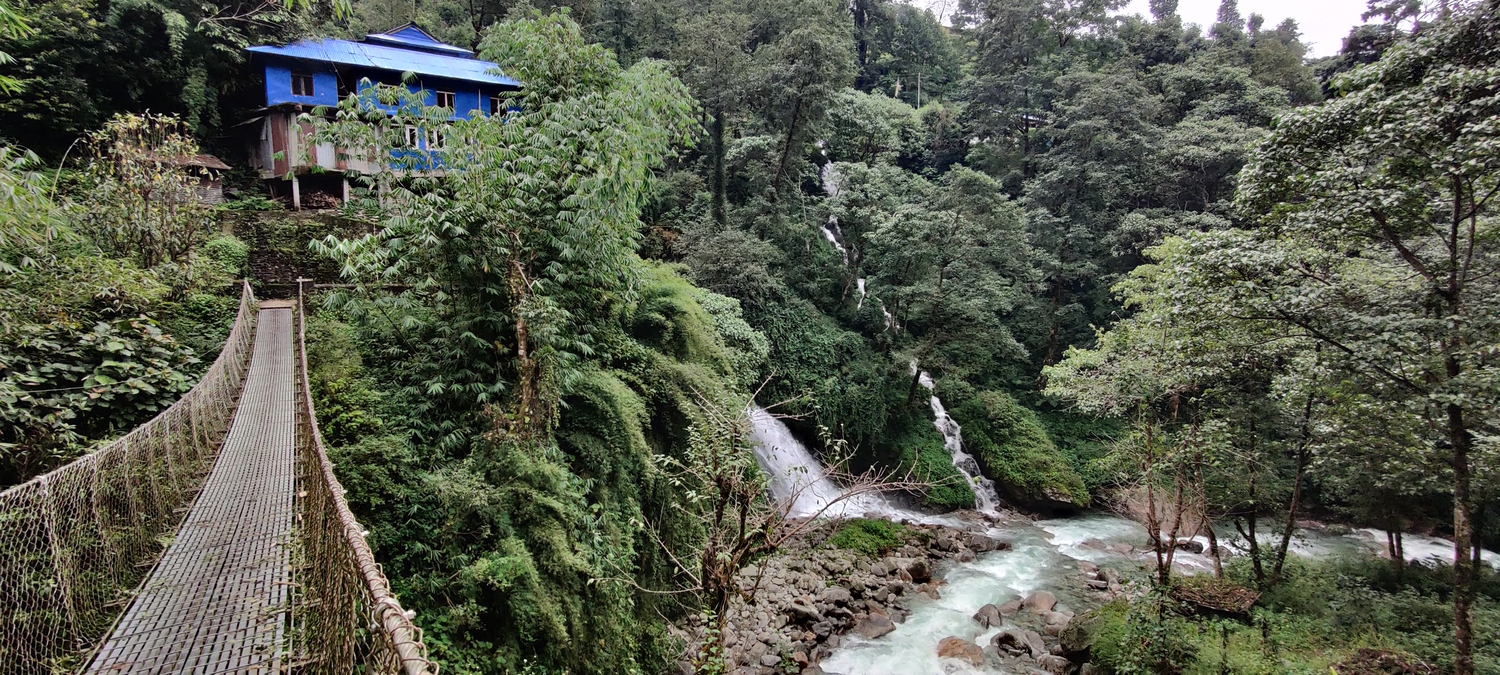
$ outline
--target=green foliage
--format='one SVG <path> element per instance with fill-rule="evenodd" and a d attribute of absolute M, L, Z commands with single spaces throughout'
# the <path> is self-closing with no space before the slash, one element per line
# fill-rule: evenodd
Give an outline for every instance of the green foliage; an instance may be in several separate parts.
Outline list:
<path fill-rule="evenodd" d="M 920 504 L 946 510 L 974 508 L 975 496 L 972 488 L 962 474 L 955 466 L 940 434 L 930 425 L 924 425 L 921 430 L 909 433 L 896 441 L 895 446 L 899 454 L 898 470 L 909 470 L 914 479 L 932 486 L 921 496 Z"/>
<path fill-rule="evenodd" d="M 858 518 L 843 523 L 828 542 L 836 547 L 856 551 L 871 557 L 878 557 L 905 544 L 907 534 L 905 526 L 885 520 Z"/>
<path fill-rule="evenodd" d="M 198 199 L 199 170 L 185 164 L 199 154 L 199 147 L 190 130 L 175 117 L 148 114 L 117 116 L 88 138 L 94 156 L 89 166 L 90 199 L 85 203 L 87 214 L 81 223 L 92 237 L 116 255 L 135 257 L 144 269 L 151 269 L 163 263 L 183 261 L 210 235 L 212 209 Z"/>
<path fill-rule="evenodd" d="M 243 278 L 247 268 L 249 257 L 249 247 L 246 243 L 231 235 L 224 235 L 212 239 L 203 244 L 201 254 L 217 264 L 225 274 L 233 278 Z"/>
<path fill-rule="evenodd" d="M 997 391 L 983 391 L 953 409 L 950 414 L 961 426 L 966 447 L 975 455 L 984 470 L 1013 501 L 1036 508 L 1073 508 L 1087 506 L 1091 499 L 1082 479 L 1056 447 L 1034 412 L 1021 406 L 1011 395 Z"/>
<path fill-rule="evenodd" d="M 165 409 L 192 385 L 186 371 L 197 362 L 192 351 L 168 336 L 150 319 L 142 317 L 98 323 L 90 328 L 74 323 L 25 324 L 7 328 L 0 336 L 0 472 L 0 484 L 14 484 L 49 469 L 79 454 L 83 440 L 125 432 Z"/>

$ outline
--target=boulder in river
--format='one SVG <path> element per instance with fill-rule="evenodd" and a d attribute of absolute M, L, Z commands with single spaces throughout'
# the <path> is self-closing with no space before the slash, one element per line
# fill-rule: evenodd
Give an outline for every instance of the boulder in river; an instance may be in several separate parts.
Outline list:
<path fill-rule="evenodd" d="M 1012 616 L 1018 613 L 1024 602 L 1019 598 L 1005 601 L 997 607 L 1002 616 Z"/>
<path fill-rule="evenodd" d="M 1045 671 L 1053 675 L 1068 675 L 1072 668 L 1072 662 L 1063 657 L 1050 654 L 1044 654 L 1036 659 L 1039 666 Z"/>
<path fill-rule="evenodd" d="M 969 534 L 967 542 L 968 548 L 976 552 L 984 552 L 1010 550 L 1011 546 L 1010 542 L 993 538 L 982 534 Z"/>
<path fill-rule="evenodd" d="M 995 635 L 990 642 L 1003 653 L 1017 654 L 1030 651 L 1023 631 L 1017 628 L 1008 628 Z"/>
<path fill-rule="evenodd" d="M 1003 621 L 999 608 L 993 604 L 986 604 L 972 617 L 975 622 L 986 628 L 996 627 L 1001 625 Z"/>
<path fill-rule="evenodd" d="M 1037 659 L 1044 655 L 1050 654 L 1040 634 L 1034 631 L 1028 630 L 1023 632 L 1023 636 L 1027 646 L 1033 658 Z"/>
<path fill-rule="evenodd" d="M 940 658 L 946 658 L 964 660 L 977 667 L 984 664 L 984 654 L 982 648 L 970 641 L 959 637 L 945 637 L 938 643 L 937 654 Z"/>
<path fill-rule="evenodd" d="M 1023 606 L 1034 613 L 1039 614 L 1050 612 L 1057 603 L 1057 599 L 1055 595 L 1047 591 L 1037 591 L 1030 594 L 1023 602 Z"/>
<path fill-rule="evenodd" d="M 925 583 L 931 581 L 932 577 L 932 570 L 925 558 L 919 558 L 907 566 L 906 571 L 910 574 L 912 583 Z"/>
<path fill-rule="evenodd" d="M 1195 554 L 1202 554 L 1206 547 L 1200 542 L 1193 540 L 1179 540 L 1175 542 L 1175 547 L 1179 550 Z"/>
<path fill-rule="evenodd" d="M 855 624 L 854 631 L 869 639 L 875 639 L 885 635 L 895 630 L 895 624 L 889 617 L 878 614 L 873 614 Z"/>

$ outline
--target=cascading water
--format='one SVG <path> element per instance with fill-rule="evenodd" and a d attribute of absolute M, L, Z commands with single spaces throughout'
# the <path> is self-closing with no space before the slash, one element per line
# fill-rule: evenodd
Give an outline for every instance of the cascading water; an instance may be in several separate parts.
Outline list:
<path fill-rule="evenodd" d="M 857 281 L 858 300 L 856 308 L 856 312 L 862 309 L 862 305 L 866 295 L 866 278 L 858 278 Z"/>
<path fill-rule="evenodd" d="M 789 504 L 788 515 L 794 517 L 808 517 L 819 516 L 833 518 L 864 516 L 920 522 L 946 522 L 942 517 L 935 518 L 899 507 L 875 493 L 849 495 L 848 491 L 830 479 L 821 464 L 793 434 L 785 424 L 765 410 L 752 404 L 747 411 L 752 423 L 752 434 L 756 459 L 763 472 L 767 474 L 772 500 L 779 504 Z"/>
<path fill-rule="evenodd" d="M 943 404 L 935 392 L 935 385 L 929 374 L 924 371 L 917 373 L 917 366 L 914 361 L 911 365 L 912 372 L 918 375 L 919 383 L 929 391 L 931 407 L 935 416 L 934 423 L 944 438 L 946 448 L 952 457 L 952 463 L 968 481 L 976 497 L 976 506 L 979 511 L 989 514 L 998 514 L 999 497 L 992 481 L 983 476 L 976 460 L 964 450 L 961 434 L 961 428 L 947 413 Z"/>
<path fill-rule="evenodd" d="M 850 263 L 850 255 L 843 243 L 843 235 L 836 216 L 830 215 L 822 228 L 824 236 L 842 256 L 846 268 Z M 831 199 L 837 196 L 839 192 L 839 177 L 831 162 L 826 162 L 820 171 L 820 178 L 826 196 Z M 826 150 L 822 150 L 823 154 L 826 160 Z"/>
<path fill-rule="evenodd" d="M 767 474 L 772 499 L 779 503 L 792 502 L 789 515 L 801 517 L 811 516 L 823 510 L 844 494 L 844 490 L 828 478 L 820 464 L 794 436 L 786 425 L 762 408 L 753 405 L 747 410 L 752 423 L 755 455 L 762 471 Z"/>

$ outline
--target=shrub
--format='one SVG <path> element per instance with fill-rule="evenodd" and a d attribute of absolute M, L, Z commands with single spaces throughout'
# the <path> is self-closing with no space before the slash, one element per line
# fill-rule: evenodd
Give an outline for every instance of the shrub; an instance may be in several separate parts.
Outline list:
<path fill-rule="evenodd" d="M 831 544 L 839 548 L 856 551 L 873 557 L 877 557 L 897 548 L 905 542 L 906 526 L 884 520 L 859 518 L 845 522 L 830 540 Z"/>
<path fill-rule="evenodd" d="M 249 257 L 249 245 L 232 235 L 224 235 L 210 240 L 203 245 L 202 254 L 217 264 L 224 272 L 232 277 L 240 277 L 244 275 Z"/>
<path fill-rule="evenodd" d="M 919 500 L 922 505 L 948 510 L 973 508 L 975 504 L 975 494 L 962 474 L 952 463 L 952 459 L 936 429 L 929 426 L 928 433 L 912 432 L 902 437 L 897 443 L 901 470 L 910 470 L 916 479 L 927 483 L 931 486 Z"/>
<path fill-rule="evenodd" d="M 976 458 L 987 475 L 993 479 L 1013 502 L 1033 508 L 1051 509 L 1088 506 L 1090 499 L 1082 479 L 1053 443 L 1033 412 L 1017 403 L 1009 394 L 997 391 L 984 391 L 952 410 L 951 415 L 961 425 L 965 445 Z"/>

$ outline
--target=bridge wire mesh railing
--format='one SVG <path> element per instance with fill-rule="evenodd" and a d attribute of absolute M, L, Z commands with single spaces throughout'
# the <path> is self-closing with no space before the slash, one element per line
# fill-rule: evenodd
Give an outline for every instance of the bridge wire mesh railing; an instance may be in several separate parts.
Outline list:
<path fill-rule="evenodd" d="M 436 675 L 438 667 L 428 660 L 422 635 L 397 600 L 366 539 L 367 534 L 348 507 L 344 489 L 337 478 L 318 426 L 309 378 L 306 344 L 305 298 L 300 280 L 298 288 L 297 343 L 300 376 L 297 409 L 299 562 L 296 573 L 296 597 L 292 605 L 293 657 L 297 672 L 340 674 L 354 672 L 411 675 Z"/>
<path fill-rule="evenodd" d="M 0 492 L 0 674 L 51 672 L 95 646 L 130 602 L 133 590 L 147 577 L 203 485 L 229 429 L 248 368 L 256 317 L 251 286 L 243 283 L 239 311 L 221 353 L 191 390 L 153 419 L 71 463 Z"/>

